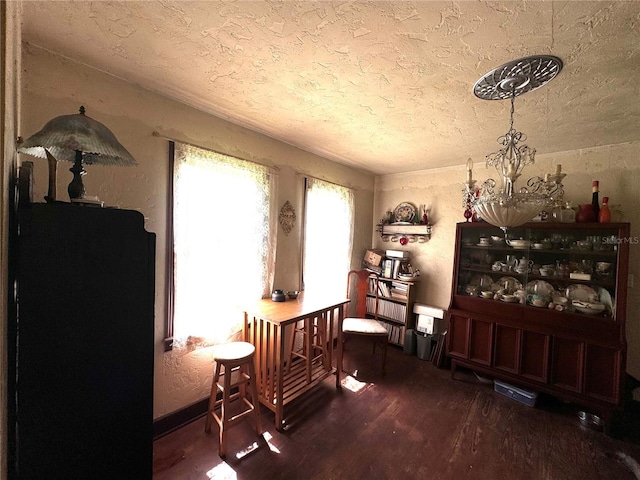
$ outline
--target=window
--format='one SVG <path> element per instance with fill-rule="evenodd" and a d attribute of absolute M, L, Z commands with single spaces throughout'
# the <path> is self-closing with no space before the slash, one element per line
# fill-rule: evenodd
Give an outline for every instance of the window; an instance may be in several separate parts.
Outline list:
<path fill-rule="evenodd" d="M 345 294 L 347 274 L 350 268 L 353 239 L 353 194 L 351 190 L 345 187 L 316 179 L 310 178 L 307 180 L 306 197 L 305 234 L 303 276 L 306 295 L 320 292 L 329 296 L 333 295 L 338 296 Z"/>
<path fill-rule="evenodd" d="M 168 272 L 173 281 L 169 291 L 170 315 L 169 334 L 173 339 L 173 349 L 184 347 L 191 349 L 201 344 L 205 345 L 225 342 L 242 329 L 243 314 L 236 307 L 249 298 L 259 299 L 270 292 L 273 280 L 275 219 L 274 206 L 271 201 L 275 178 L 266 167 L 226 155 L 179 143 L 172 144 L 173 160 L 172 210 L 170 232 L 174 255 Z"/>

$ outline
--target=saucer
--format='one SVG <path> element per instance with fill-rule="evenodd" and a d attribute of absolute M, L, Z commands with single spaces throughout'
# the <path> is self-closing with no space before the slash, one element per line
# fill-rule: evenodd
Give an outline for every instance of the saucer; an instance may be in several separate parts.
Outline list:
<path fill-rule="evenodd" d="M 504 302 L 509 303 L 519 302 L 519 298 L 516 296 L 505 296 L 503 295 L 500 299 Z"/>

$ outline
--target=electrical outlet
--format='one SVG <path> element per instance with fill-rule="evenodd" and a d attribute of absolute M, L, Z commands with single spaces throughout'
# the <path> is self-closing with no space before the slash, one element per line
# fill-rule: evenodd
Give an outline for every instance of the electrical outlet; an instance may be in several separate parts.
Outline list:
<path fill-rule="evenodd" d="M 634 288 L 635 285 L 634 284 L 635 277 L 634 274 L 628 274 L 628 288 Z"/>

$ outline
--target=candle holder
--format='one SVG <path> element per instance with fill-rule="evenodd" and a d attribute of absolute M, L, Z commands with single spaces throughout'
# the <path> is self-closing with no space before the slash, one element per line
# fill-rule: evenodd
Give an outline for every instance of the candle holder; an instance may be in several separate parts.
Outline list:
<path fill-rule="evenodd" d="M 472 158 L 468 158 L 466 166 L 467 172 L 467 179 L 463 184 L 465 188 L 462 191 L 462 199 L 463 215 L 467 222 L 473 221 L 477 221 L 478 219 L 477 215 L 472 207 L 473 203 L 479 192 L 476 184 L 476 180 L 472 179 L 473 171 L 472 173 L 473 163 Z"/>

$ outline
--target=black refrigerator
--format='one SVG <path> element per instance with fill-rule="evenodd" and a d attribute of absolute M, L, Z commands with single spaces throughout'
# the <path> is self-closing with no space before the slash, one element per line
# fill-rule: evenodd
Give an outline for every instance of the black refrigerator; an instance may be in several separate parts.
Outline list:
<path fill-rule="evenodd" d="M 10 419 L 9 470 L 16 479 L 151 479 L 153 452 L 153 391 L 155 256 L 155 234 L 145 231 L 143 214 L 136 211 L 61 203 L 29 204 L 18 208 L 18 232 L 16 246 L 12 249 L 15 290 L 15 306 L 8 330 L 10 335 Z"/>

